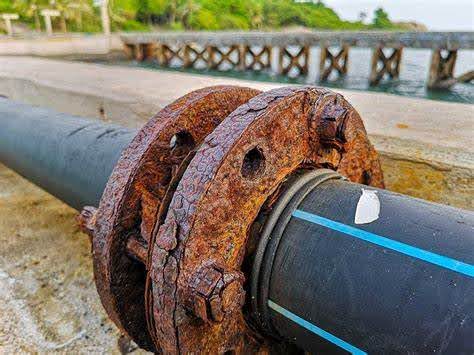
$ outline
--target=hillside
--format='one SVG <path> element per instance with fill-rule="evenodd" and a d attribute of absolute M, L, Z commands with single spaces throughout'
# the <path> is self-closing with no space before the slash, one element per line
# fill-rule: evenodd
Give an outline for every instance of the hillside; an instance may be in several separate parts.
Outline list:
<path fill-rule="evenodd" d="M 382 8 L 375 11 L 372 23 L 366 24 L 360 21 L 353 22 L 342 20 L 335 10 L 327 6 L 321 1 L 317 3 L 287 0 L 127 0 L 110 0 L 109 7 L 114 30 L 122 30 L 143 31 L 161 28 L 180 30 L 223 30 L 227 29 L 254 30 L 264 30 L 298 26 L 313 29 L 343 30 L 380 29 L 403 29 L 404 27 L 391 22 L 388 15 Z M 62 30 L 66 27 L 70 31 L 95 32 L 100 30 L 100 18 L 98 8 L 94 7 L 92 0 L 55 0 L 53 7 L 48 0 L 0 0 L 0 12 L 19 12 L 22 21 L 37 29 L 41 28 L 42 20 L 39 13 L 41 9 L 54 7 L 62 13 L 61 18 L 55 19 L 55 27 Z"/>

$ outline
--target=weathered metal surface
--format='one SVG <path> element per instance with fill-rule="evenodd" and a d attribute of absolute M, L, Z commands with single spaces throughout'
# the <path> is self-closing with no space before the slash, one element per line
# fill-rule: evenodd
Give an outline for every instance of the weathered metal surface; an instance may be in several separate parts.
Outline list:
<path fill-rule="evenodd" d="M 358 113 L 339 95 L 327 90 L 311 87 L 278 89 L 261 94 L 241 106 L 225 119 L 205 140 L 190 163 L 177 187 L 162 225 L 154 230 L 149 256 L 151 296 L 153 309 L 155 341 L 163 353 L 250 353 L 266 348 L 245 322 L 242 306 L 245 289 L 241 269 L 249 230 L 261 207 L 295 169 L 325 167 L 336 170 L 353 181 L 379 187 L 383 187 L 383 179 L 377 155 L 367 138 L 365 129 Z"/>
<path fill-rule="evenodd" d="M 203 45 L 224 46 L 239 45 L 262 46 L 290 46 L 294 45 L 303 46 L 307 45 L 312 46 L 324 45 L 329 46 L 339 46 L 343 44 L 360 47 L 375 47 L 381 45 L 388 47 L 395 47 L 426 48 L 433 49 L 437 48 L 446 49 L 474 49 L 474 32 L 406 32 L 384 31 L 322 31 L 300 32 L 233 32 L 229 31 L 211 32 L 179 32 L 130 33 L 121 35 L 122 41 L 127 44 L 139 44 L 155 42 L 170 44 L 189 44 L 193 43 Z"/>
<path fill-rule="evenodd" d="M 156 350 L 150 335 L 147 331 L 144 298 L 146 275 L 146 266 L 138 260 L 144 259 L 144 252 L 136 247 L 140 245 L 146 250 L 160 206 L 168 187 L 182 162 L 195 147 L 233 110 L 257 94 L 257 90 L 231 86 L 216 86 L 195 91 L 179 99 L 165 108 L 146 124 L 123 153 L 111 176 L 97 210 L 88 208 L 81 214 L 80 223 L 86 231 L 93 235 L 93 247 L 94 269 L 97 287 L 103 304 L 114 323 L 142 347 L 149 350 Z M 129 258 L 130 250 L 138 251 L 135 258 Z"/>

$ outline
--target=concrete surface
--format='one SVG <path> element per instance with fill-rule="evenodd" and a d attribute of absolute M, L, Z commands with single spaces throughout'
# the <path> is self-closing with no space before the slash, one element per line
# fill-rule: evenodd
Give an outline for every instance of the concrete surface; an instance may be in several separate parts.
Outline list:
<path fill-rule="evenodd" d="M 75 221 L 76 212 L 4 167 L 0 164 L 0 353 L 119 353 L 119 334 L 102 309 L 93 281 L 89 239 L 77 229 Z M 340 91 L 361 112 L 374 145 L 380 150 L 388 189 L 466 208 L 473 209 L 473 106 L 398 97 L 384 94 Z M 130 127 L 139 127 L 155 112 L 174 99 L 194 89 L 217 84 L 236 84 L 268 89 L 278 85 L 176 73 L 19 57 L 0 57 L 0 94 L 27 103 L 42 105 L 68 113 L 118 122 Z M 122 342 L 122 348 L 129 343 Z"/>
<path fill-rule="evenodd" d="M 121 353 L 118 344 L 119 334 L 104 312 L 95 289 L 93 278 L 89 238 L 78 230 L 75 221 L 76 211 L 65 205 L 0 164 L 0 354 L 38 353 Z"/>
<path fill-rule="evenodd" d="M 318 31 L 314 30 L 298 31 L 286 30 L 281 32 L 275 31 L 194 31 L 166 31 L 125 33 L 120 36 L 126 44 L 163 43 L 169 44 L 184 43 L 196 43 L 200 45 L 215 45 L 219 46 L 242 45 L 257 45 L 283 46 L 300 45 L 318 46 L 323 43 L 330 46 L 338 46 L 342 43 L 348 43 L 352 47 L 375 47 L 382 44 L 388 48 L 396 48 L 400 46 L 408 48 L 474 49 L 474 33 L 470 31 L 461 32 L 407 31 L 398 32 L 394 31 Z"/>
<path fill-rule="evenodd" d="M 15 38 L 17 37 L 0 36 L 0 55 L 22 55 L 45 56 L 60 56 L 78 54 L 106 54 L 115 50 L 122 50 L 122 42 L 118 34 L 107 36 L 100 34 L 96 35 L 76 34 L 57 34 L 52 36 L 40 35 L 36 35 L 29 37 Z"/>

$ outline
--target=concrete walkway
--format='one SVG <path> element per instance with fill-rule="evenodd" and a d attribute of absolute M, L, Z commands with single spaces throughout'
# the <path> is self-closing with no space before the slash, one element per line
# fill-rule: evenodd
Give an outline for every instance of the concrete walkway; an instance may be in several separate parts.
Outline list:
<path fill-rule="evenodd" d="M 78 54 L 87 55 L 97 55 L 106 54 L 116 50 L 122 50 L 122 42 L 118 34 L 107 36 L 100 34 L 77 34 L 72 33 L 66 34 L 59 33 L 52 36 L 41 34 L 32 33 L 31 35 L 19 37 L 0 36 L 0 55 L 17 55 L 26 56 L 30 55 L 37 56 L 62 56 Z"/>
<path fill-rule="evenodd" d="M 87 236 L 80 232 L 75 221 L 77 212 L 38 188 L 0 164 L 0 354 L 57 353 L 66 354 L 95 353 L 120 354 L 118 343 L 119 334 L 116 328 L 108 318 L 100 303 L 94 284 L 89 240 Z"/>

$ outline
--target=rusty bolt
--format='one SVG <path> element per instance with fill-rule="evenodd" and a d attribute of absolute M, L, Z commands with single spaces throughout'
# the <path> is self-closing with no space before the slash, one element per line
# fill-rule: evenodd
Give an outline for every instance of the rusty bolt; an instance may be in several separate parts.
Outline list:
<path fill-rule="evenodd" d="M 177 242 L 176 236 L 177 234 L 177 225 L 174 218 L 168 221 L 160 227 L 158 235 L 156 241 L 156 245 L 160 248 L 166 251 L 172 250 L 176 248 Z"/>
<path fill-rule="evenodd" d="M 91 239 L 94 233 L 95 223 L 96 225 L 97 208 L 89 206 L 85 206 L 79 215 L 78 214 L 77 220 L 79 228 L 85 233 L 88 234 Z"/>
<path fill-rule="evenodd" d="M 224 268 L 213 263 L 200 268 L 196 273 L 190 283 L 190 289 L 185 301 L 186 307 L 189 310 L 197 317 L 206 322 L 221 322 L 225 315 L 243 306 L 245 299 L 245 292 L 243 288 L 243 284 L 244 278 L 241 272 L 237 272 L 233 271 L 229 272 L 224 271 Z"/>
<path fill-rule="evenodd" d="M 323 109 L 318 129 L 319 137 L 323 143 L 334 143 L 338 140 L 343 141 L 342 129 L 347 111 L 345 108 L 337 104 L 337 98 L 334 103 L 330 105 L 326 105 Z"/>
<path fill-rule="evenodd" d="M 244 304 L 245 298 L 245 291 L 244 291 L 241 278 L 235 278 L 223 287 L 220 294 L 220 297 L 216 297 L 218 302 L 213 302 L 211 305 L 211 309 L 213 316 L 219 314 L 220 314 L 220 310 L 224 313 L 230 313 L 235 310 L 240 308 Z M 216 308 L 216 307 L 220 306 L 220 309 Z"/>

